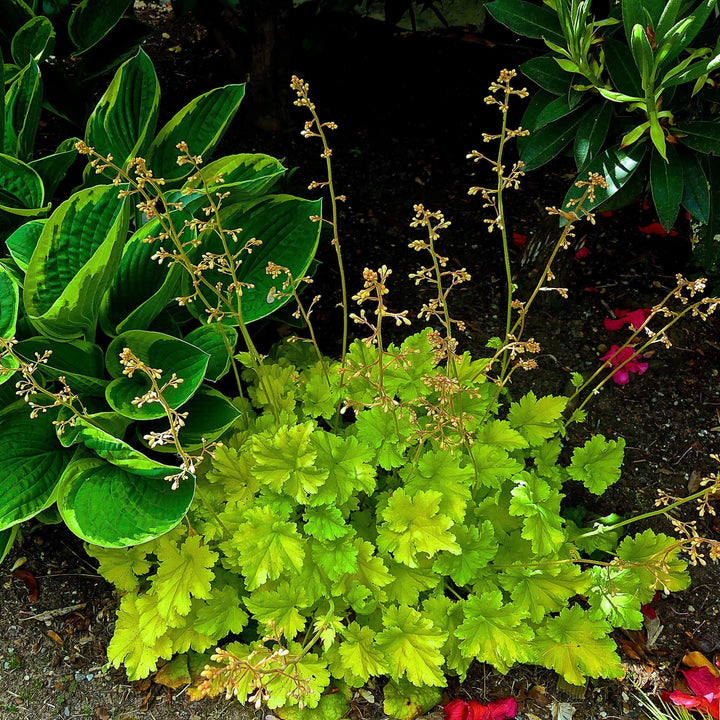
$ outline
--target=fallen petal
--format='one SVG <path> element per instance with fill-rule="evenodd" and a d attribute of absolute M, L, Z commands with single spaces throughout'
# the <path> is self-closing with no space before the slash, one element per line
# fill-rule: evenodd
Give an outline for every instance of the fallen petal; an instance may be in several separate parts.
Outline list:
<path fill-rule="evenodd" d="M 460 699 L 455 699 L 448 703 L 444 708 L 445 714 L 444 716 L 445 720 L 471 720 L 470 715 L 470 707 L 468 703 Z"/>

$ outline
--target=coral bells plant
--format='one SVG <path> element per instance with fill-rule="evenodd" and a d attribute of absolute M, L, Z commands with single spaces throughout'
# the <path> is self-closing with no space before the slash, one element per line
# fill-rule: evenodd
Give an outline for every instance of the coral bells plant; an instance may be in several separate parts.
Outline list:
<path fill-rule="evenodd" d="M 192 428 L 193 353 L 185 346 L 187 365 L 160 365 L 120 336 L 112 340 L 108 363 L 115 373 L 106 395 L 127 412 L 149 413 L 163 424 L 143 436 L 177 455 L 182 468 L 166 476 L 182 491 L 193 478 L 195 495 L 180 523 L 144 542 L 112 547 L 96 542 L 86 548 L 122 594 L 108 660 L 136 680 L 162 668 L 162 677 L 190 685 L 193 699 L 223 695 L 291 717 L 343 717 L 355 688 L 382 676 L 385 713 L 408 719 L 439 703 L 447 674 L 464 678 L 473 660 L 487 663 L 503 674 L 520 662 L 551 668 L 573 685 L 589 677 L 618 678 L 624 673 L 611 634 L 614 627 L 640 628 L 644 602 L 688 586 L 687 563 L 720 556 L 720 545 L 686 529 L 677 536 L 648 529 L 626 533 L 635 520 L 666 516 L 683 501 L 710 508 L 719 482 L 714 476 L 686 500 L 665 502 L 639 518 L 578 525 L 566 499 L 568 485 L 598 496 L 620 478 L 624 441 L 596 434 L 575 448 L 565 447 L 566 426 L 583 419 L 588 398 L 620 368 L 600 367 L 590 386 L 578 375 L 574 411 L 565 396 L 514 395 L 513 374 L 534 369 L 540 344 L 524 333 L 528 312 L 540 291 L 568 293 L 553 284 L 552 259 L 567 246 L 583 206 L 604 182 L 597 174 L 579 182 L 577 200 L 551 212 L 567 221 L 537 286 L 527 299 L 516 298 L 509 259 L 504 193 L 518 187 L 524 169 L 517 163 L 506 176 L 502 158 L 507 143 L 523 131 L 507 129 L 508 102 L 525 91 L 512 89 L 513 72 L 504 71 L 485 100 L 501 109 L 502 132 L 483 137 L 500 145 L 491 163 L 498 180 L 492 188 L 472 188 L 492 210 L 487 226 L 500 241 L 508 269 L 505 329 L 478 358 L 462 350 L 450 294 L 470 278 L 466 268 L 452 269 L 440 248 L 450 223 L 441 212 L 416 205 L 410 223 L 417 235 L 409 246 L 426 259 L 410 278 L 430 291 L 418 314 L 426 324 L 399 342 L 387 342 L 388 326 L 409 327 L 411 312 L 392 304 L 390 267 L 366 268 L 354 296 L 343 290 L 344 340 L 339 358 L 327 357 L 317 343 L 310 301 L 299 290 L 308 283 L 307 265 L 296 267 L 277 244 L 269 257 L 262 228 L 225 207 L 223 167 L 205 167 L 182 146 L 180 159 L 193 167 L 183 191 L 170 197 L 147 167 L 136 161 L 126 169 L 84 148 L 100 172 L 115 172 L 120 192 L 130 190 L 160 225 L 148 233 L 156 260 L 177 268 L 182 282 L 166 301 L 203 320 L 202 332 L 213 332 L 214 379 L 235 379 L 234 415 L 221 433 L 210 437 Z M 343 278 L 338 205 L 326 132 L 337 126 L 320 121 L 306 82 L 293 78 L 298 105 L 312 114 L 302 135 L 321 144 L 328 179 L 311 184 L 330 192 L 331 217 L 321 216 L 318 201 L 302 206 L 314 227 L 329 225 Z M 261 355 L 248 328 L 259 297 L 294 301 L 306 329 Z M 680 287 L 642 323 L 662 316 L 667 322 L 646 341 L 663 339 L 667 328 L 688 312 L 706 317 L 718 301 L 693 297 L 698 287 L 679 280 Z M 460 717 L 513 717 L 514 700 L 454 704 Z M 95 412 L 91 428 L 109 428 L 117 418 Z M 362 337 L 347 342 L 351 320 Z M 271 203 L 275 218 L 282 217 L 282 200 Z M 196 329 L 177 342 L 199 342 Z M 17 372 L 30 381 L 37 376 L 21 365 Z M 93 434 L 91 447 L 110 451 Z M 243 211 L 257 207 L 252 199 L 240 203 Z M 683 309 L 668 307 L 677 297 Z"/>

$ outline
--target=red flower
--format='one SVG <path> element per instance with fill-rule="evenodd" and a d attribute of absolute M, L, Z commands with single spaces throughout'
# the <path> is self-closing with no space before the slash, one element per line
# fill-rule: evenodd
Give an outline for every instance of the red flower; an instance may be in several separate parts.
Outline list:
<path fill-rule="evenodd" d="M 659 222 L 656 221 L 647 226 L 638 226 L 638 228 L 643 234 L 657 235 L 663 237 L 667 237 L 668 233 L 665 229 Z M 670 236 L 674 236 L 679 235 L 677 231 L 673 229 L 669 231 Z"/>
<path fill-rule="evenodd" d="M 633 330 L 639 329 L 652 312 L 647 308 L 643 308 L 632 311 L 615 308 L 615 313 L 616 319 L 605 319 L 603 322 L 605 329 L 609 331 L 615 331 L 621 329 L 625 324 L 629 324 Z"/>
<path fill-rule="evenodd" d="M 612 376 L 615 383 L 622 385 L 628 384 L 630 373 L 644 374 L 648 367 L 648 362 L 640 362 L 635 358 L 639 357 L 632 346 L 624 347 L 621 351 L 618 345 L 612 345 L 610 350 L 600 359 L 613 367 L 617 367 L 623 364 L 623 367 L 614 372 Z"/>
<path fill-rule="evenodd" d="M 677 690 L 669 693 L 665 690 L 662 694 L 662 699 L 667 702 L 671 702 L 676 705 L 688 708 L 695 708 L 708 714 L 716 720 L 720 720 L 720 677 L 716 677 L 708 667 L 701 666 L 682 671 L 688 686 L 693 695 Z"/>
<path fill-rule="evenodd" d="M 516 247 L 520 249 L 524 247 L 528 240 L 528 236 L 517 232 L 513 232 L 511 238 L 511 243 Z"/>
<path fill-rule="evenodd" d="M 573 258 L 578 261 L 582 260 L 590 254 L 590 252 L 586 245 L 578 249 Z"/>
<path fill-rule="evenodd" d="M 508 697 L 491 702 L 487 706 L 475 700 L 466 701 L 458 699 L 449 702 L 445 707 L 445 720 L 503 720 L 515 718 L 518 709 L 517 703 L 513 697 Z"/>

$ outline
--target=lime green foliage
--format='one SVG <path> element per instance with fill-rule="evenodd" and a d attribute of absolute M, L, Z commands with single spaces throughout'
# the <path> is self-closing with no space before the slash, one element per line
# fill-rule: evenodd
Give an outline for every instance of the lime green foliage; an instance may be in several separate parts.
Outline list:
<path fill-rule="evenodd" d="M 247 406 L 224 444 L 199 470 L 198 489 L 205 501 L 196 500 L 188 515 L 188 525 L 137 550 L 91 550 L 101 561 L 100 571 L 125 590 L 109 658 L 138 679 L 161 659 L 190 648 L 200 652 L 245 627 L 242 643 L 233 643 L 213 657 L 217 667 L 207 668 L 195 696 L 233 690 L 240 700 L 260 698 L 270 706 L 315 706 L 327 686 L 359 686 L 376 676 L 389 676 L 385 709 L 395 717 L 408 717 L 438 701 L 433 687 L 443 687 L 447 673 L 464 676 L 473 658 L 489 663 L 502 672 L 523 661 L 554 669 L 569 682 L 579 684 L 584 677 L 617 677 L 623 672 L 609 634 L 614 626 L 637 626 L 640 605 L 657 590 L 686 587 L 688 577 L 674 539 L 648 531 L 621 541 L 616 562 L 582 560 L 582 552 L 570 536 L 594 532 L 565 521 L 561 509 L 564 483 L 575 478 L 597 493 L 618 479 L 623 444 L 597 436 L 574 451 L 569 467 L 560 462 L 564 397 L 526 395 L 508 406 L 467 418 L 474 442 L 463 442 L 459 428 L 445 427 L 446 450 L 434 440 L 416 440 L 437 397 L 434 382 L 415 383 L 412 376 L 419 364 L 430 379 L 446 377 L 446 366 L 435 361 L 426 331 L 387 352 L 383 360 L 394 387 L 414 389 L 386 412 L 378 405 L 355 409 L 355 422 L 326 422 L 323 407 L 305 400 L 306 388 L 318 388 L 323 371 L 316 358 L 298 353 L 290 343 L 277 347 L 267 365 L 270 379 L 280 370 L 294 381 L 282 385 L 281 411 L 275 413 L 255 371 L 245 372 L 256 407 Z M 493 386 L 482 373 L 465 384 L 479 398 L 491 393 Z M 358 374 L 349 382 L 353 390 L 371 399 L 372 386 Z M 372 361 L 373 351 L 356 341 L 348 357 Z M 343 389 L 325 385 L 333 404 L 341 400 Z M 587 597 L 588 610 L 573 598 Z"/>

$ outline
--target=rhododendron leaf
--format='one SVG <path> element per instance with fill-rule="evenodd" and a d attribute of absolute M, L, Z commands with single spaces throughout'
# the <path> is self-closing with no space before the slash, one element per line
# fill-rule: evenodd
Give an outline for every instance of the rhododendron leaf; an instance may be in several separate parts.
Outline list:
<path fill-rule="evenodd" d="M 511 594 L 511 599 L 516 607 L 527 611 L 532 622 L 538 624 L 545 615 L 558 611 L 565 607 L 569 598 L 584 593 L 591 581 L 589 576 L 581 571 L 577 565 L 571 564 L 529 568 L 519 564 L 504 569 L 499 578 L 501 586 Z"/>
<path fill-rule="evenodd" d="M 684 189 L 683 168 L 678 152 L 672 144 L 667 144 L 665 148 L 666 158 L 661 157 L 659 153 L 652 152 L 650 164 L 650 186 L 659 221 L 667 230 L 671 229 L 677 217 L 679 211 Z"/>
<path fill-rule="evenodd" d="M 362 683 L 365 683 L 370 677 L 384 675 L 387 671 L 386 657 L 378 648 L 375 643 L 376 633 L 369 627 L 360 625 L 353 620 L 342 632 L 343 638 L 339 645 L 338 650 L 344 669 Z"/>
<path fill-rule="evenodd" d="M 373 463 L 374 453 L 354 437 L 343 438 L 318 429 L 312 436 L 312 445 L 317 453 L 316 462 L 317 466 L 326 470 L 327 476 L 315 495 L 309 498 L 309 504 L 318 506 L 322 505 L 343 504 L 354 494 L 358 492 L 371 493 L 375 487 L 375 467 Z"/>
<path fill-rule="evenodd" d="M 383 552 L 392 552 L 397 560 L 406 564 L 410 567 L 417 567 L 417 554 L 422 553 L 430 557 L 443 550 L 458 554 L 462 551 L 449 529 L 453 524 L 451 519 L 439 512 L 439 505 L 442 498 L 441 493 L 434 491 L 421 491 L 411 497 L 401 488 L 394 492 L 381 514 L 384 523 L 379 527 L 378 546 Z"/>
<path fill-rule="evenodd" d="M 502 592 L 496 590 L 479 595 L 471 594 L 463 604 L 464 620 L 457 630 L 457 636 L 462 639 L 460 646 L 463 654 L 491 664 L 502 673 L 506 673 L 512 665 L 533 660 L 530 645 L 534 633 L 531 627 L 523 622 L 528 616 L 528 612 L 512 604 L 503 602 Z"/>
<path fill-rule="evenodd" d="M 446 633 L 434 626 L 431 620 L 412 608 L 404 605 L 399 607 L 389 606 L 383 614 L 383 622 L 384 630 L 376 636 L 376 645 L 386 658 L 388 669 L 391 677 L 399 679 L 405 675 L 410 682 L 418 686 L 427 685 L 444 686 L 445 682 L 442 672 L 443 658 L 440 649 L 445 643 Z"/>
<path fill-rule="evenodd" d="M 246 512 L 246 519 L 229 542 L 239 549 L 239 563 L 245 577 L 248 589 L 252 591 L 269 580 L 278 579 L 283 573 L 299 573 L 302 569 L 305 552 L 303 541 L 294 523 L 284 521 L 269 508 L 257 507 Z"/>
<path fill-rule="evenodd" d="M 680 549 L 677 539 L 661 533 L 656 534 L 649 529 L 632 537 L 627 537 L 620 543 L 617 553 L 618 558 L 632 564 L 640 580 L 640 602 L 648 602 L 656 590 L 673 592 L 686 589 L 690 583 L 690 578 L 685 561 L 678 557 Z"/>
<path fill-rule="evenodd" d="M 489 520 L 485 520 L 480 526 L 474 525 L 469 526 L 457 525 L 452 528 L 455 538 L 461 549 L 460 555 L 447 552 L 440 553 L 433 565 L 433 569 L 437 572 L 452 578 L 455 583 L 462 586 L 472 583 L 481 569 L 487 566 L 497 552 L 497 545 L 492 524 Z"/>
<path fill-rule="evenodd" d="M 254 470 L 275 493 L 285 492 L 301 504 L 307 503 L 309 497 L 317 493 L 328 474 L 327 470 L 317 465 L 316 460 L 317 453 L 311 441 L 311 436 L 315 429 L 314 423 L 307 422 L 293 426 L 281 426 L 276 431 L 254 435 L 251 440 L 251 450 L 254 463 Z"/>
<path fill-rule="evenodd" d="M 531 446 L 538 445 L 553 436 L 558 430 L 560 426 L 559 420 L 568 401 L 566 397 L 545 396 L 538 399 L 533 392 L 529 392 L 516 403 L 512 403 L 508 415 L 509 424 L 518 430 L 526 439 Z"/>
<path fill-rule="evenodd" d="M 392 680 L 383 687 L 383 711 L 394 720 L 412 720 L 429 711 L 439 703 L 442 697 L 442 693 L 438 688 L 430 687 L 418 687 L 403 679 L 397 681 Z"/>
<path fill-rule="evenodd" d="M 583 447 L 574 449 L 568 472 L 573 479 L 581 482 L 594 494 L 599 495 L 620 478 L 625 444 L 623 437 L 616 441 L 607 441 L 603 435 L 597 434 L 587 441 Z"/>
<path fill-rule="evenodd" d="M 133 547 L 118 549 L 110 549 L 90 544 L 85 544 L 85 551 L 100 562 L 98 571 L 107 581 L 113 583 L 120 592 L 129 592 L 139 587 L 140 577 L 148 573 L 150 569 L 150 563 L 147 559 L 148 553 L 152 551 L 152 546 L 148 543 Z"/>
<path fill-rule="evenodd" d="M 608 567 L 595 567 L 590 570 L 593 583 L 586 593 L 590 606 L 588 613 L 589 617 L 594 620 L 605 620 L 613 626 L 631 630 L 642 630 L 644 616 L 641 610 L 641 603 L 639 597 L 639 579 L 633 568 L 623 569 Z"/>
<path fill-rule="evenodd" d="M 532 647 L 535 652 L 534 660 L 543 666 L 553 669 L 569 683 L 575 685 L 583 685 L 587 676 L 595 677 L 618 678 L 623 676 L 624 670 L 617 655 L 615 642 L 608 635 L 611 627 L 606 623 L 590 619 L 586 612 L 579 606 L 563 609 L 558 616 L 548 619 L 543 627 L 538 630 Z"/>
<path fill-rule="evenodd" d="M 285 582 L 280 584 L 276 590 L 270 590 L 262 588 L 255 590 L 250 596 L 243 599 L 245 604 L 256 620 L 283 633 L 290 640 L 306 626 L 306 618 L 298 611 L 297 607 L 302 604 L 302 590 L 297 583 Z"/>

